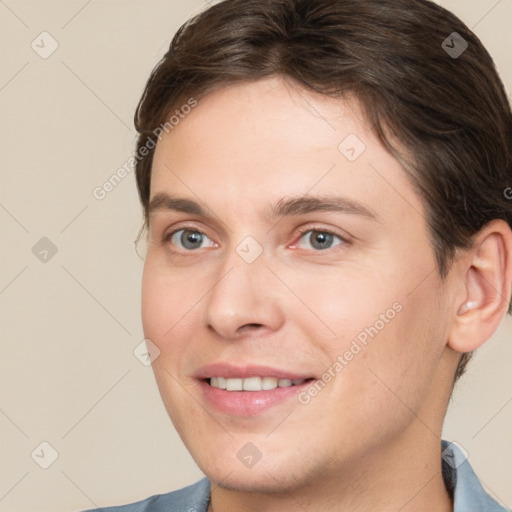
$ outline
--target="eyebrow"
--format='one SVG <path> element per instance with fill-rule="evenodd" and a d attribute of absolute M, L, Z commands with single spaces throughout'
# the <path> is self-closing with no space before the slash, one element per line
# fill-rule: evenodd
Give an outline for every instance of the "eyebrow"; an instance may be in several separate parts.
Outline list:
<path fill-rule="evenodd" d="M 266 216 L 269 221 L 286 216 L 301 215 L 322 211 L 358 215 L 376 221 L 380 218 L 375 212 L 363 204 L 352 199 L 340 196 L 326 195 L 317 196 L 313 195 L 307 195 L 294 197 L 283 198 L 269 208 Z M 212 217 L 200 204 L 191 199 L 171 196 L 166 193 L 157 193 L 150 201 L 148 208 L 149 217 L 159 211 L 173 211 L 191 214 L 207 218 Z"/>

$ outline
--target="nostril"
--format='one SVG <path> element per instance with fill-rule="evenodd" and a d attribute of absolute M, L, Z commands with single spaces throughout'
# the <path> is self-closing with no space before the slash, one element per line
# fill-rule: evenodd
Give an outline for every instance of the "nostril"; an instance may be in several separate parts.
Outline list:
<path fill-rule="evenodd" d="M 240 328 L 240 330 L 249 329 L 259 328 L 262 327 L 262 324 L 254 323 L 249 323 L 251 324 L 246 324 Z"/>

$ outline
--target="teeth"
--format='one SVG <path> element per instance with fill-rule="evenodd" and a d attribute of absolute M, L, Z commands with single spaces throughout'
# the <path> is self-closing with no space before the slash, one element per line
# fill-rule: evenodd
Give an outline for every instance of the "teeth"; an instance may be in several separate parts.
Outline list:
<path fill-rule="evenodd" d="M 230 379 L 226 379 L 226 390 L 231 391 L 242 391 L 243 389 L 243 380 L 245 379 L 239 378 L 228 378 Z"/>
<path fill-rule="evenodd" d="M 243 379 L 243 390 L 246 391 L 259 391 L 262 389 L 262 385 L 261 378 L 259 377 L 250 377 L 252 378 L 247 378 Z"/>
<path fill-rule="evenodd" d="M 306 379 L 290 380 L 292 379 L 279 379 L 275 377 L 260 377 L 238 378 L 210 377 L 210 386 L 220 389 L 224 389 L 228 391 L 254 391 L 271 390 L 280 387 L 288 387 L 302 384 Z"/>
<path fill-rule="evenodd" d="M 270 390 L 274 389 L 278 387 L 278 379 L 274 377 L 266 377 L 262 378 L 262 384 L 261 389 L 264 390 Z"/>

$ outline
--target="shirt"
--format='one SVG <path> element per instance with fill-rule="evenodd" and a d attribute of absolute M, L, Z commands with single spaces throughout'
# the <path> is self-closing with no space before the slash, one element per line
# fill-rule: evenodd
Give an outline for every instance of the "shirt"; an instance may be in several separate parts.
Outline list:
<path fill-rule="evenodd" d="M 486 493 L 464 454 L 456 444 L 442 441 L 442 472 L 446 487 L 454 499 L 454 512 L 512 512 L 500 505 Z M 155 495 L 141 501 L 126 505 L 110 507 L 100 509 L 104 512 L 207 512 L 210 496 L 210 481 L 205 478 L 196 483 L 181 489 L 164 494 Z M 83 512 L 94 512 L 98 509 L 91 510 Z"/>

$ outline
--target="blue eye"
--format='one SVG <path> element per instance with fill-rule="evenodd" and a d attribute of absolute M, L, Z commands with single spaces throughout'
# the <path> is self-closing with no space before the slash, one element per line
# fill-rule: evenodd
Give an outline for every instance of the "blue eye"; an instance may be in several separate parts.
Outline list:
<path fill-rule="evenodd" d="M 310 229 L 301 231 L 299 241 L 295 246 L 302 249 L 312 250 L 316 252 L 321 251 L 325 251 L 341 244 L 349 245 L 349 241 L 341 236 L 328 230 L 320 229 Z M 182 228 L 171 232 L 164 236 L 163 241 L 165 243 L 169 242 L 180 250 L 188 252 L 207 247 L 215 247 L 216 245 L 209 237 L 202 232 L 195 229 Z M 306 243 L 306 247 L 299 245 L 303 239 Z"/>
<path fill-rule="evenodd" d="M 180 229 L 166 235 L 164 239 L 165 241 L 170 240 L 172 244 L 176 245 L 180 248 L 188 250 L 194 250 L 209 246 L 213 246 L 214 244 L 205 234 L 201 232 L 196 230 L 184 229 Z M 202 245 L 205 240 L 210 240 L 211 243 L 206 245 Z M 181 247 L 178 246 L 181 244 Z"/>
<path fill-rule="evenodd" d="M 310 247 L 306 247 L 307 249 L 312 248 L 319 251 L 329 249 L 342 243 L 347 242 L 344 238 L 336 234 L 329 231 L 323 230 L 310 229 L 302 232 L 300 238 L 301 240 L 305 238 L 310 244 Z M 336 238 L 340 242 L 332 245 Z"/>

